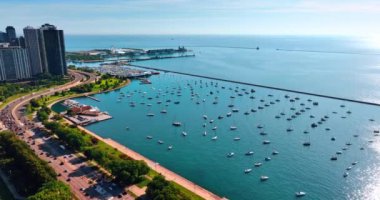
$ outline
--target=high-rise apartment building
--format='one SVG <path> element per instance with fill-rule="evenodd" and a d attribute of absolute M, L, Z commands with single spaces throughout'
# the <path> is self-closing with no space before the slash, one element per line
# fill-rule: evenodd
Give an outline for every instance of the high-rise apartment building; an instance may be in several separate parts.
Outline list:
<path fill-rule="evenodd" d="M 0 80 L 3 81 L 16 80 L 20 80 L 24 79 L 31 78 L 30 67 L 27 52 L 25 49 L 18 47 L 8 47 L 4 48 L 0 48 Z"/>

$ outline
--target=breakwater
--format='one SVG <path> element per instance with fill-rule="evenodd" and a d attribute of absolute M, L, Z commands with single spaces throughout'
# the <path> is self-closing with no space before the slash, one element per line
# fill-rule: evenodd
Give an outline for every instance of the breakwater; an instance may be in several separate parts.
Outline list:
<path fill-rule="evenodd" d="M 314 93 L 295 90 L 276 87 L 263 85 L 259 84 L 250 83 L 239 81 L 230 80 L 226 79 L 207 76 L 188 73 L 162 69 L 153 67 L 145 66 L 130 64 L 130 66 L 147 69 L 173 73 L 185 75 L 202 78 L 206 78 L 208 79 L 221 81 L 240 84 L 245 85 L 258 87 L 263 88 L 276 90 L 280 91 L 289 92 L 300 94 L 313 96 L 327 98 L 336 100 L 340 100 L 350 102 L 369 105 L 378 106 L 380 106 L 380 103 L 371 102 L 352 99 L 348 98 L 332 96 L 328 95 Z"/>

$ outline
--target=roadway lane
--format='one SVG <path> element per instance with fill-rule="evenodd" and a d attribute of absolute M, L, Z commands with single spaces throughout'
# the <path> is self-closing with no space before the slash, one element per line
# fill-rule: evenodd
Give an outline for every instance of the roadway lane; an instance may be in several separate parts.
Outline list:
<path fill-rule="evenodd" d="M 83 159 L 79 158 L 69 151 L 61 147 L 60 143 L 55 138 L 44 138 L 42 134 L 36 128 L 36 123 L 25 118 L 21 109 L 33 99 L 53 94 L 60 91 L 67 90 L 78 85 L 94 82 L 96 80 L 96 76 L 90 73 L 78 71 L 70 71 L 69 73 L 73 79 L 72 81 L 61 86 L 31 94 L 12 101 L 0 112 L 0 118 L 9 129 L 16 132 L 20 139 L 24 140 L 37 155 L 42 159 L 48 162 L 51 167 L 55 170 L 58 175 L 58 179 L 69 184 L 70 187 L 75 196 L 81 199 L 110 199 L 117 195 L 119 199 L 134 199 L 129 195 L 122 195 L 122 189 L 113 183 L 105 181 L 101 174 L 96 170 L 89 166 Z M 96 190 L 97 187 L 103 190 Z"/>

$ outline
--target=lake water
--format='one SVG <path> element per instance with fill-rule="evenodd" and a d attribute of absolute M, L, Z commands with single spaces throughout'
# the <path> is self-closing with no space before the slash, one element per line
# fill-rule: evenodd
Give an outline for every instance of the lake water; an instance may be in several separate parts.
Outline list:
<path fill-rule="evenodd" d="M 372 131 L 379 129 L 378 107 L 364 105 L 252 87 L 173 74 L 167 73 L 151 77 L 152 85 L 141 85 L 136 81 L 119 91 L 96 95 L 100 102 L 85 98 L 75 99 L 82 103 L 95 106 L 110 113 L 114 119 L 87 126 L 89 130 L 93 131 L 104 137 L 109 137 L 121 143 L 217 194 L 232 199 L 295 199 L 294 192 L 301 190 L 307 192 L 305 199 L 375 199 L 380 196 L 379 165 L 380 142 Z M 241 81 L 376 102 L 380 102 L 378 79 L 380 61 L 379 50 L 374 44 L 364 40 L 345 38 L 311 37 L 278 37 L 163 36 L 67 36 L 66 43 L 67 50 L 80 50 L 97 48 L 124 47 L 149 48 L 187 46 L 193 50 L 197 57 L 140 62 L 136 64 Z M 279 51 L 275 49 L 326 51 L 326 53 L 309 52 Z M 227 118 L 226 113 L 231 112 L 230 103 L 240 110 Z M 343 151 L 336 162 L 329 159 L 338 151 Z M 177 128 L 172 126 L 172 121 L 180 121 L 184 126 Z M 121 92 L 131 96 L 117 102 Z M 348 177 L 342 178 L 348 166 L 352 166 Z M 320 122 L 322 117 L 324 122 L 312 129 L 310 124 Z M 269 180 L 264 182 L 259 181 L 262 175 L 269 176 Z M 252 165 L 256 162 L 263 162 L 262 166 L 257 168 Z M 234 48 L 239 47 L 256 48 L 258 45 L 261 50 Z M 311 147 L 303 147 L 303 142 L 311 142 Z M 254 151 L 254 155 L 248 156 L 243 155 L 248 151 Z M 252 167 L 252 172 L 245 175 L 244 170 Z M 272 144 L 262 145 L 263 140 L 270 140 Z M 234 156 L 229 158 L 225 155 L 234 151 Z M 279 155 L 271 155 L 273 150 L 279 151 Z M 236 126 L 237 130 L 231 131 L 229 126 Z M 263 161 L 267 156 L 271 156 L 271 161 Z M 147 113 L 154 113 L 155 117 L 148 117 Z M 203 114 L 208 116 L 207 122 L 202 118 Z M 171 151 L 166 150 L 169 145 L 174 146 Z M 152 140 L 145 139 L 147 135 L 153 136 Z M 210 140 L 215 135 L 219 138 L 215 141 Z M 164 141 L 162 145 L 157 144 L 158 139 Z M 182 136 L 182 131 L 188 132 L 186 137 Z M 159 113 L 164 109 L 168 110 L 166 114 Z M 312 102 L 318 102 L 319 106 L 314 106 Z M 131 101 L 135 103 L 135 107 L 130 106 Z M 219 114 L 225 118 L 218 120 Z M 218 127 L 215 131 L 211 130 L 214 126 Z M 207 131 L 207 136 L 203 136 L 204 131 Z M 358 160 L 356 166 L 351 164 Z M 294 129 L 290 133 L 286 129 Z M 260 135 L 262 131 L 268 135 Z M 264 126 L 259 130 L 258 125 Z M 237 136 L 240 140 L 234 141 Z M 333 136 L 336 140 L 330 141 Z"/>

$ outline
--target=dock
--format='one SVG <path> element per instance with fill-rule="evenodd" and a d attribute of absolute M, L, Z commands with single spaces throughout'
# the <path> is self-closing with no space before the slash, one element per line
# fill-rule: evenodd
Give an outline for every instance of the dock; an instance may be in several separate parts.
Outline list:
<path fill-rule="evenodd" d="M 85 97 L 89 98 L 98 102 L 100 102 L 100 100 L 92 96 L 86 95 Z"/>

